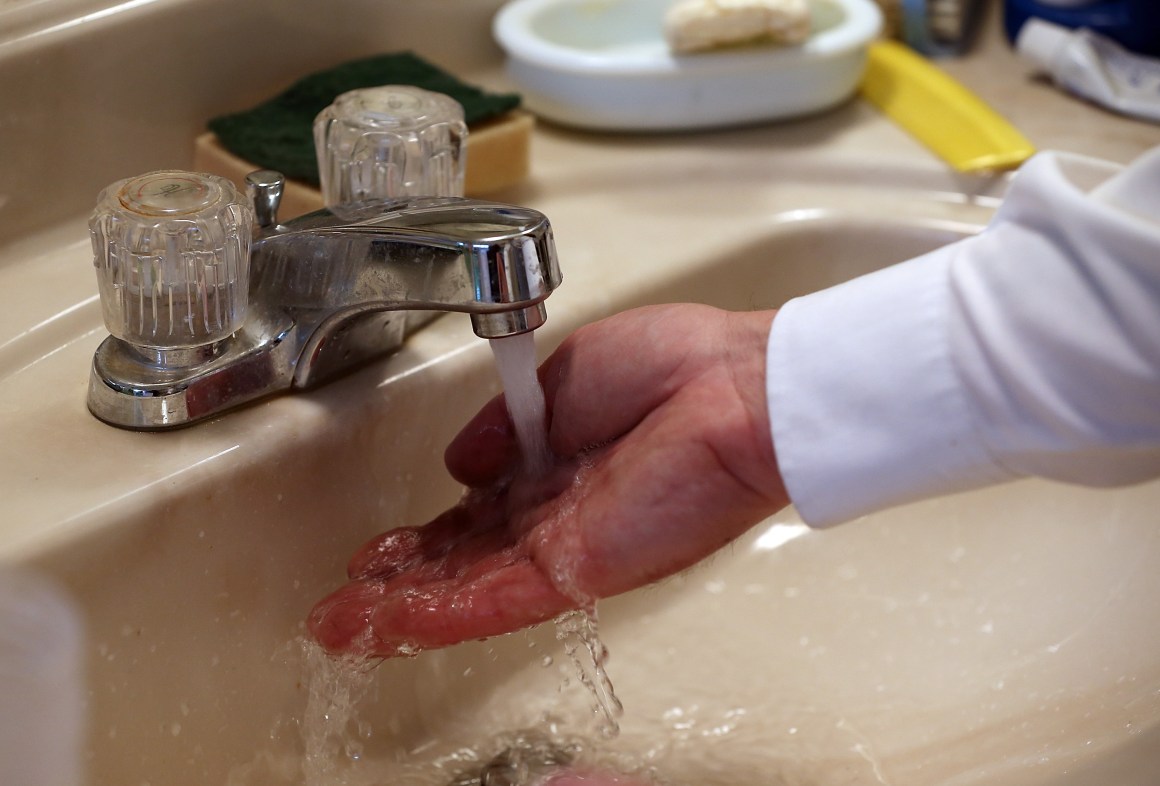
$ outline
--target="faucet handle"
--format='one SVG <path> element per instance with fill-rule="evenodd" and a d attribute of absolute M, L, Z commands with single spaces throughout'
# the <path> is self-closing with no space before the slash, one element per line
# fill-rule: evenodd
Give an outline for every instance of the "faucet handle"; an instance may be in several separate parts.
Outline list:
<path fill-rule="evenodd" d="M 176 171 L 158 171 L 113 183 L 101 192 L 89 226 L 105 324 L 112 335 L 138 347 L 162 352 L 210 346 L 234 333 L 243 323 L 247 308 L 250 247 L 254 220 L 252 206 L 227 179 L 211 175 Z"/>
<path fill-rule="evenodd" d="M 313 127 L 322 194 L 328 207 L 377 198 L 395 198 L 417 196 L 463 196 L 467 130 L 463 107 L 450 96 L 406 85 L 388 85 L 349 91 L 339 96 L 317 116 Z"/>

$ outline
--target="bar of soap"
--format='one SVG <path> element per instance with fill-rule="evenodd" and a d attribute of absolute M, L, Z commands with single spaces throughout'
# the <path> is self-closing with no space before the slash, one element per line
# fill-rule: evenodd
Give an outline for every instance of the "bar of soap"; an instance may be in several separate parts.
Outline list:
<path fill-rule="evenodd" d="M 681 0 L 667 11 L 664 22 L 665 37 L 673 53 L 684 54 L 711 50 L 724 47 L 755 43 L 769 43 L 789 45 L 802 43 L 810 36 L 811 16 L 808 0 Z"/>
<path fill-rule="evenodd" d="M 469 196 L 482 196 L 522 182 L 529 175 L 531 137 L 534 126 L 533 116 L 522 110 L 512 110 L 498 117 L 471 126 L 468 133 L 465 178 L 465 193 Z M 246 174 L 262 167 L 227 150 L 213 132 L 205 132 L 195 140 L 193 167 L 195 171 L 206 172 L 226 177 L 243 189 Z M 318 188 L 302 180 L 288 179 L 279 211 L 279 218 L 284 221 L 324 207 L 322 196 Z"/>

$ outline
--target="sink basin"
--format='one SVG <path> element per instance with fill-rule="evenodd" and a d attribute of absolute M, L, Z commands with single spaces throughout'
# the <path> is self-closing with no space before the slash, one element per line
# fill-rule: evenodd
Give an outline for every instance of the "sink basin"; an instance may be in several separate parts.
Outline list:
<path fill-rule="evenodd" d="M 600 630 L 612 656 L 608 671 L 625 706 L 620 737 L 608 741 L 596 733 L 590 703 L 550 626 L 378 667 L 348 732 L 359 758 L 336 752 L 339 769 L 325 783 L 442 783 L 511 742 L 505 735 L 529 727 L 618 767 L 651 768 L 669 783 L 890 784 L 1148 784 L 1160 761 L 1160 575 L 1151 569 L 1160 553 L 1154 510 L 1160 509 L 1160 484 L 1099 493 L 1031 481 L 886 512 L 831 531 L 811 532 L 786 510 L 725 553 L 674 580 L 599 605 Z M 87 619 L 91 786 L 110 784 L 299 784 L 307 697 L 329 684 L 302 654 L 303 618 L 313 602 L 339 581 L 355 546 L 385 527 L 425 520 L 456 500 L 459 490 L 441 469 L 441 449 L 467 417 L 499 388 L 489 352 L 464 319 L 446 316 L 415 336 L 402 352 L 315 392 L 272 399 L 194 428 L 167 434 L 132 433 L 107 427 L 85 413 L 83 393 L 89 358 L 103 332 L 85 281 L 70 279 L 59 298 L 76 306 L 10 342 L 0 355 L 0 413 L 38 402 L 31 417 L 6 417 L 0 459 L 11 515 L 0 532 L 3 559 L 48 572 L 71 592 Z M 550 129 L 537 137 L 544 177 L 509 196 L 544 211 L 554 222 L 566 284 L 548 301 L 549 323 L 537 333 L 542 354 L 578 325 L 621 309 L 655 302 L 698 301 L 732 309 L 763 308 L 958 239 L 986 222 L 1002 183 L 972 184 L 920 169 L 890 172 L 851 161 L 826 164 L 775 153 L 753 165 L 754 130 L 722 134 L 710 168 L 700 163 L 698 140 L 638 140 L 614 151 Z M 53 264 L 84 269 L 87 251 L 79 222 L 44 240 L 51 248 L 37 266 L 0 265 L 5 282 L 58 276 Z"/>

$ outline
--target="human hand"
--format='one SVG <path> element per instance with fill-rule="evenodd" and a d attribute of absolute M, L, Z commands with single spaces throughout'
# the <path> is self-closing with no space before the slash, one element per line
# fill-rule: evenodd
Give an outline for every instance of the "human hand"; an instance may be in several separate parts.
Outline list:
<path fill-rule="evenodd" d="M 558 465 L 539 477 L 522 472 L 519 452 L 502 397 L 488 403 L 450 444 L 444 457 L 450 473 L 470 489 L 461 503 L 424 526 L 395 528 L 370 541 L 353 556 L 348 569 L 351 582 L 317 604 L 310 617 L 310 631 L 326 649 L 389 657 L 510 632 L 674 574 L 710 555 L 789 502 L 773 450 L 764 391 L 765 348 L 773 312 L 731 313 L 700 305 L 648 307 L 625 312 L 575 331 L 539 369 L 548 408 L 548 438 Z"/>

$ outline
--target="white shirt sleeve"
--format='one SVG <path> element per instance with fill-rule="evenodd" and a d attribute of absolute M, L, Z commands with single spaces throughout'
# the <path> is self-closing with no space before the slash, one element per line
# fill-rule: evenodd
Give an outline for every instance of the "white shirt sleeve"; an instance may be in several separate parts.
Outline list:
<path fill-rule="evenodd" d="M 791 498 L 806 522 L 821 527 L 898 504 L 1030 475 L 1089 485 L 1122 485 L 1160 476 L 1160 152 L 1158 148 L 1125 169 L 1079 156 L 1046 153 L 1035 157 L 1018 173 L 1000 210 L 984 232 L 926 255 L 788 303 L 775 318 L 768 343 L 766 381 L 771 426 L 782 475 Z"/>

